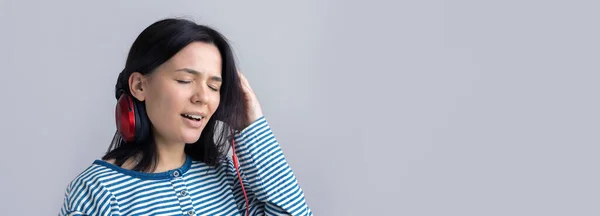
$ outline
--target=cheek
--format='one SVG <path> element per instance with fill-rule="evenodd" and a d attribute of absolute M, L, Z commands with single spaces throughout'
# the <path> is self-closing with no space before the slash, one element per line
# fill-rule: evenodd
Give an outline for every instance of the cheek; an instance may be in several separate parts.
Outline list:
<path fill-rule="evenodd" d="M 209 107 L 211 113 L 213 113 L 210 115 L 214 114 L 214 113 L 218 107 L 220 103 L 220 95 L 216 95 L 212 101 L 211 99 L 211 103 L 210 101 L 208 108 Z"/>
<path fill-rule="evenodd" d="M 166 90 L 159 93 L 149 96 L 146 103 L 147 105 L 148 115 L 151 119 L 157 123 L 165 124 L 171 120 L 173 115 L 179 108 L 181 103 L 177 92 L 170 92 Z"/>

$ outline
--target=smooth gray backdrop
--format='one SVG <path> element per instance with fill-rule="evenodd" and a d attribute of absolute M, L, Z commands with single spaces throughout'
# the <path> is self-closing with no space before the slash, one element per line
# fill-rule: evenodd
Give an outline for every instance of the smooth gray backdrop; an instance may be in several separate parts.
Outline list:
<path fill-rule="evenodd" d="M 600 17 L 598 1 L 510 0 L 498 1 L 457 0 L 389 1 L 82 1 L 0 1 L 0 215 L 56 215 L 62 203 L 65 188 L 70 180 L 104 153 L 114 132 L 114 84 L 132 42 L 142 29 L 156 20 L 167 17 L 187 17 L 220 29 L 232 42 L 243 70 L 258 95 L 268 119 L 316 215 L 474 215 L 600 215 L 599 159 L 600 129 L 599 101 Z"/>

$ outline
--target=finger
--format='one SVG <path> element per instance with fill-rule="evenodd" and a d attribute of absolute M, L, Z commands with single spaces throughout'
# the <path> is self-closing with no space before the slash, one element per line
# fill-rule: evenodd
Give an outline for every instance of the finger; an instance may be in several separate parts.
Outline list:
<path fill-rule="evenodd" d="M 240 78 L 240 80 L 244 83 L 248 83 L 248 82 L 245 76 L 244 77 L 244 73 L 243 75 L 238 69 L 238 74 Z"/>
<path fill-rule="evenodd" d="M 243 86 L 249 90 L 250 91 L 252 91 L 252 88 L 251 88 L 249 83 L 246 77 L 238 70 L 238 74 L 242 83 L 242 87 Z"/>

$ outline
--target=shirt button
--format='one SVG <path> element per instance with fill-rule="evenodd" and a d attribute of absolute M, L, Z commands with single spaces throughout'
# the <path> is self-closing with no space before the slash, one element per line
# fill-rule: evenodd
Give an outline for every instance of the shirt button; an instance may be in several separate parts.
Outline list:
<path fill-rule="evenodd" d="M 174 171 L 173 174 L 174 177 L 179 177 L 180 173 L 178 171 Z"/>
<path fill-rule="evenodd" d="M 187 194 L 186 190 L 182 190 L 180 193 L 181 196 L 186 196 Z"/>
<path fill-rule="evenodd" d="M 193 216 L 195 212 L 193 210 L 189 210 L 191 211 L 188 211 L 188 215 Z"/>

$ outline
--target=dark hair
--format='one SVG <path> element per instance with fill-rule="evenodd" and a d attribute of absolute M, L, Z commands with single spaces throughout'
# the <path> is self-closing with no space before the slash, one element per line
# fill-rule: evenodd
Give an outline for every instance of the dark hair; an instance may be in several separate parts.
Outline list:
<path fill-rule="evenodd" d="M 229 144 L 233 138 L 232 129 L 239 130 L 247 120 L 245 113 L 246 108 L 244 103 L 242 89 L 235 62 L 233 53 L 225 37 L 211 27 L 197 24 L 190 20 L 175 18 L 169 18 L 155 22 L 142 31 L 132 45 L 126 61 L 125 67 L 117 81 L 117 85 L 124 85 L 127 94 L 131 91 L 126 81 L 133 72 L 138 72 L 144 75 L 150 74 L 160 65 L 164 63 L 186 46 L 193 42 L 202 42 L 214 44 L 220 52 L 222 60 L 222 84 L 220 94 L 220 103 L 214 114 L 207 123 L 198 141 L 185 145 L 185 153 L 193 159 L 214 166 L 218 165 L 229 150 Z M 103 157 L 102 160 L 115 159 L 116 166 L 122 166 L 128 158 L 141 154 L 142 158 L 133 169 L 137 171 L 154 171 L 158 160 L 154 138 L 151 131 L 148 140 L 137 143 L 126 143 L 117 131 L 107 152 Z M 143 117 L 148 118 L 145 113 Z"/>

